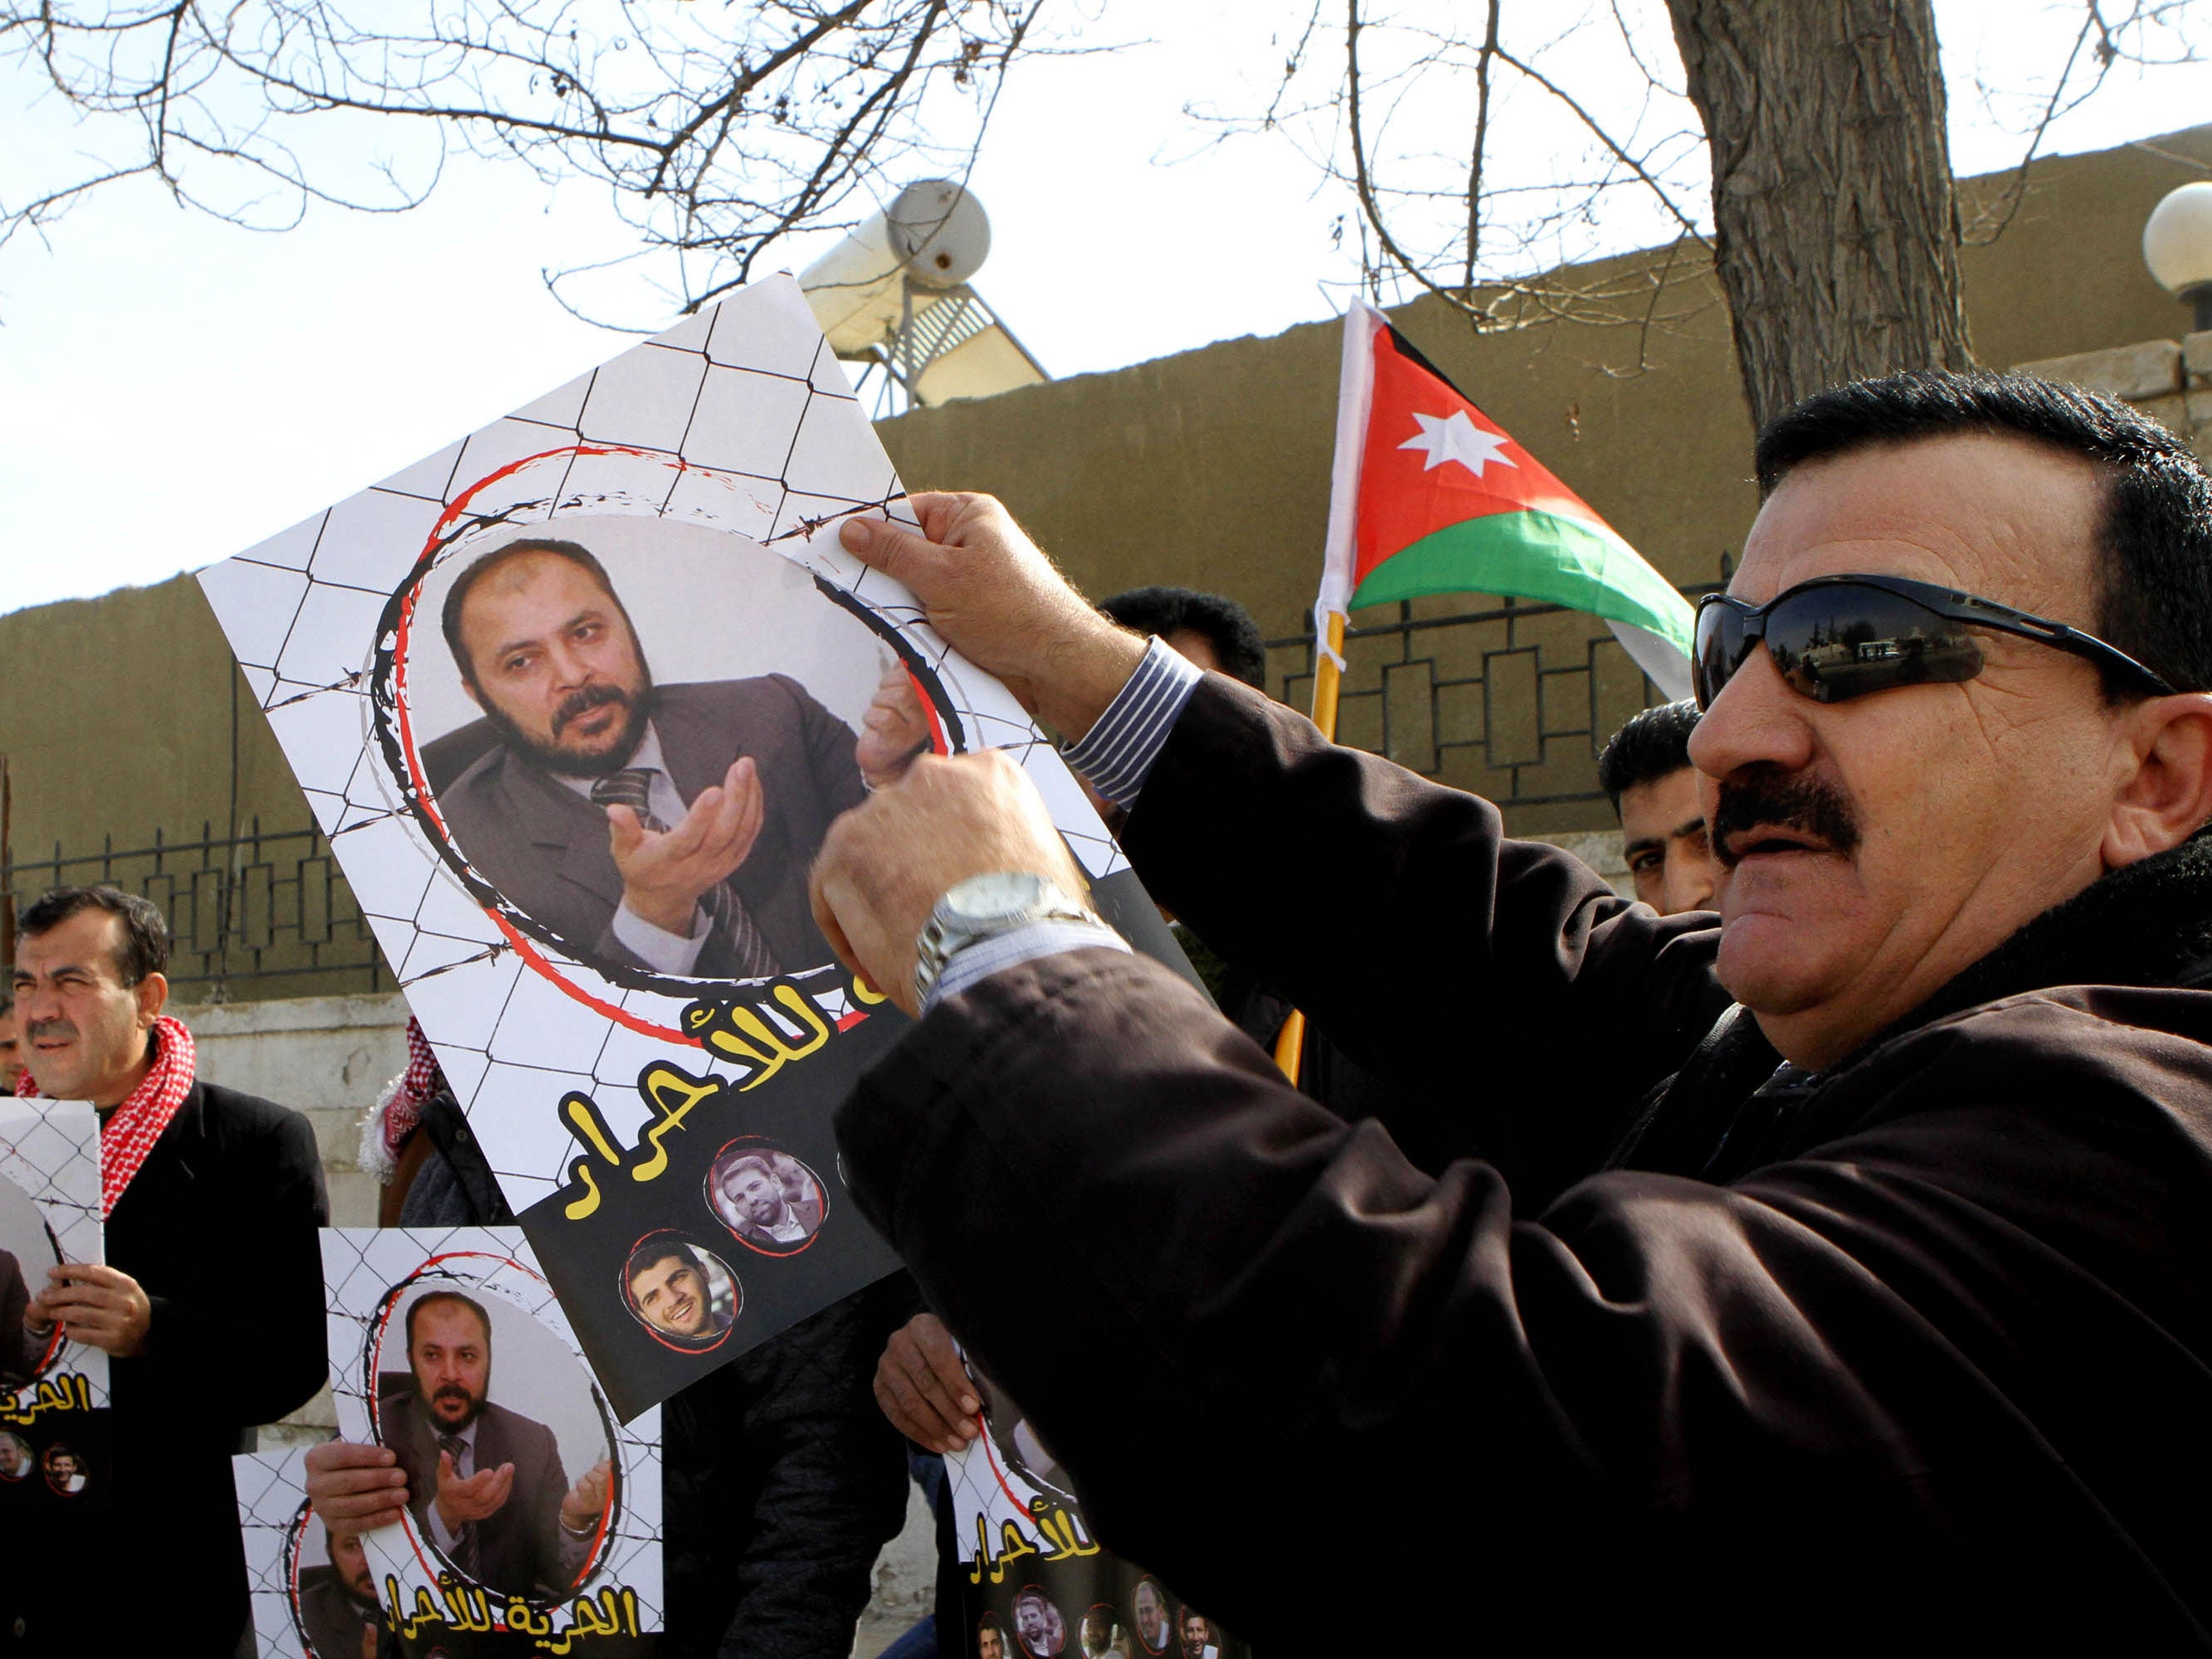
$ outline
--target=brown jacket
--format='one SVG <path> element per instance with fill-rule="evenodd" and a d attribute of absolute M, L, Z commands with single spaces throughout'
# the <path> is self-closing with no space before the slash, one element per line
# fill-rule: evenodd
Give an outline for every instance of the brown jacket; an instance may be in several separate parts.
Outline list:
<path fill-rule="evenodd" d="M 1386 1121 L 1344 1121 L 1285 1087 L 1263 1053 L 1151 961 L 1086 951 L 1006 971 L 936 1009 L 842 1109 L 838 1129 L 857 1200 L 900 1249 L 931 1298 L 1060 1452 L 1103 1543 L 1146 1564 L 1265 1653 L 1565 1649 L 1657 1633 L 1772 1652 L 2011 1643 L 2144 1653 L 2206 1647 L 2212 1585 L 2212 996 L 2195 988 L 2212 959 L 2212 842 L 2119 872 L 2028 927 L 1915 1018 L 1823 1075 L 1784 1074 L 1747 1018 L 1721 1021 L 1711 917 L 1656 918 L 1553 848 L 1503 841 L 1491 806 L 1319 739 L 1305 721 L 1211 675 L 1187 708 L 1131 819 L 1127 845 L 1152 890 L 1231 960 L 1257 963 L 1355 1058 L 1403 1092 Z"/>

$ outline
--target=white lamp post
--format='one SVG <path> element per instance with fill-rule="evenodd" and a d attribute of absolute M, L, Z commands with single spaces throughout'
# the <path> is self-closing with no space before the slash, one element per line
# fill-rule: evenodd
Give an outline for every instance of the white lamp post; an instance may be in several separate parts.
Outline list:
<path fill-rule="evenodd" d="M 2167 194 L 2150 214 L 2143 232 L 2143 257 L 2152 276 L 2177 297 L 2193 308 L 2195 331 L 2212 330 L 2212 182 L 2200 181 L 2181 185 Z"/>

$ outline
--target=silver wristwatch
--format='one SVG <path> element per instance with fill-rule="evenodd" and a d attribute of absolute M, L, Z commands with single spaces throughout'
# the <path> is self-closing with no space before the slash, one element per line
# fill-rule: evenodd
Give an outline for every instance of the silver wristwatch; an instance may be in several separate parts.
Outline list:
<path fill-rule="evenodd" d="M 1001 872 L 970 877 L 955 884 L 939 898 L 916 938 L 915 989 L 918 1001 L 924 1001 L 951 957 L 959 950 L 982 939 L 1043 921 L 1101 923 L 1095 912 L 1054 882 L 1031 873 Z"/>

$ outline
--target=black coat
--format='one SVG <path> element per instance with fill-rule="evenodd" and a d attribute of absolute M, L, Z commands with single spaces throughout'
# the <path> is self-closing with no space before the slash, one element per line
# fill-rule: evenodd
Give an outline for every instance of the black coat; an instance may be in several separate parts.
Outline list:
<path fill-rule="evenodd" d="M 110 1216 L 105 1231 L 106 1261 L 138 1280 L 152 1304 L 145 1352 L 112 1363 L 115 1507 L 106 1514 L 42 1518 L 36 1528 L 0 1521 L 0 1653 L 84 1654 L 115 1616 L 156 1620 L 167 1654 L 232 1656 L 248 1615 L 247 1589 L 230 1457 L 252 1445 L 251 1430 L 304 1405 L 328 1376 L 319 1231 L 329 1214 L 313 1130 L 299 1113 L 217 1085 L 196 1083 Z"/>
<path fill-rule="evenodd" d="M 1533 1653 L 1692 1638 L 1715 1650 L 2203 1650 L 2212 1640 L 2212 841 L 2117 872 L 2027 927 L 1913 1018 L 1818 1077 L 1785 1074 L 1747 1018 L 1722 1024 L 1711 916 L 1656 918 L 1556 849 L 1504 841 L 1492 806 L 1320 740 L 1305 721 L 1208 675 L 1151 773 L 1124 841 L 1150 888 L 1232 960 L 1252 960 L 1405 1100 L 1407 1121 L 1346 1121 L 1288 1089 L 1261 1052 L 1151 961 L 1089 950 L 1011 969 L 939 1005 L 840 1110 L 838 1133 L 856 1200 L 1060 1454 L 1100 1535 L 1272 1655 L 1367 1652 L 1383 1613 L 1394 1650 Z M 1400 1128 L 1455 1157 L 1425 1168 L 1401 1151 Z M 1342 902 L 1291 902 L 1324 869 Z"/>

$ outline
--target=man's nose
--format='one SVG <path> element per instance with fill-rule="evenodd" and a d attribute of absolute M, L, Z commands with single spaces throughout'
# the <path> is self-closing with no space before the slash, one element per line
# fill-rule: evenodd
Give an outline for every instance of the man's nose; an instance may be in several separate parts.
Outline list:
<path fill-rule="evenodd" d="M 562 690 L 571 690 L 585 683 L 591 676 L 592 669 L 584 654 L 565 641 L 555 643 L 549 650 L 548 658 L 556 683 Z"/>
<path fill-rule="evenodd" d="M 1726 780 L 1752 764 L 1766 763 L 1792 772 L 1811 763 L 1816 743 L 1805 715 L 1814 705 L 1788 686 L 1763 646 L 1754 651 L 1702 714 L 1691 734 L 1687 750 L 1693 767 L 1708 779 Z"/>

